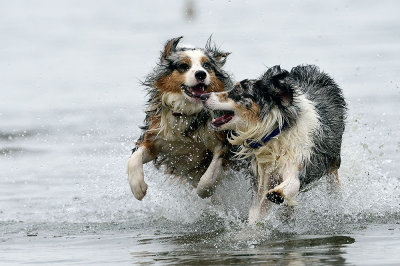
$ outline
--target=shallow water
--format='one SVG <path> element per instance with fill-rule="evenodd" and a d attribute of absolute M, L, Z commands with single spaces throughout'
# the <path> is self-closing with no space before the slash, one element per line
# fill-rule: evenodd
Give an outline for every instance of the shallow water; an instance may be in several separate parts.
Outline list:
<path fill-rule="evenodd" d="M 400 97 L 400 20 L 397 15 L 400 5 L 397 1 L 374 2 L 370 1 L 301 2 L 283 1 L 268 3 L 260 1 L 196 1 L 194 18 L 184 16 L 185 1 L 156 1 L 139 5 L 129 1 L 42 1 L 38 3 L 9 1 L 1 3 L 0 14 L 0 85 L 0 263 L 5 264 L 37 263 L 62 264 L 143 264 L 148 263 L 165 264 L 236 264 L 245 263 L 291 265 L 325 264 L 398 265 L 400 261 L 400 181 L 399 171 L 400 129 L 398 108 Z M 125 166 L 133 141 L 141 134 L 137 126 L 142 124 L 145 93 L 138 83 L 154 66 L 163 42 L 170 37 L 185 35 L 184 41 L 203 46 L 210 33 L 222 48 L 232 52 L 225 68 L 238 79 L 259 76 L 266 67 L 280 64 L 287 69 L 298 64 L 313 63 L 332 75 L 343 89 L 349 105 L 349 116 L 343 144 L 342 166 L 339 172 L 342 185 L 334 188 L 323 178 L 313 188 L 299 196 L 299 205 L 293 210 L 274 205 L 263 224 L 251 227 L 245 221 L 250 200 L 249 183 L 240 173 L 234 173 L 217 188 L 215 199 L 201 200 L 187 185 L 172 183 L 151 165 L 144 166 L 149 189 L 142 203 L 133 198 L 126 180 Z"/>

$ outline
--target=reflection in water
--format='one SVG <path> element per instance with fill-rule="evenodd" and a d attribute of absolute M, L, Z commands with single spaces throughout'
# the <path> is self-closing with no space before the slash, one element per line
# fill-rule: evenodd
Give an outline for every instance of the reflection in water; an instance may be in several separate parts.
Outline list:
<path fill-rule="evenodd" d="M 142 263 L 158 263 L 156 262 L 183 264 L 234 264 L 261 263 L 285 265 L 309 265 L 310 263 L 327 264 L 343 264 L 345 261 L 343 248 L 355 242 L 354 238 L 347 236 L 316 236 L 305 238 L 304 236 L 297 238 L 293 236 L 287 237 L 277 236 L 273 236 L 268 240 L 264 240 L 262 244 L 243 243 L 243 245 L 231 244 L 226 238 L 230 238 L 229 233 L 208 232 L 210 233 L 192 234 L 184 234 L 180 236 L 155 238 L 151 239 L 142 239 L 138 248 L 143 250 L 130 252 L 134 262 Z M 162 248 L 158 245 L 163 242 Z M 224 237 L 224 241 L 220 240 Z M 141 249 L 140 245 L 144 245 Z M 156 250 L 153 252 L 148 250 Z"/>

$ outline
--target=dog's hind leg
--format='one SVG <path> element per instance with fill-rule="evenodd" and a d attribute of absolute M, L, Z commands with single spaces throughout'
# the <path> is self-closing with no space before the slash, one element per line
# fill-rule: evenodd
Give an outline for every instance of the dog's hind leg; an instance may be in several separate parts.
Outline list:
<path fill-rule="evenodd" d="M 274 188 L 269 190 L 266 196 L 270 201 L 279 204 L 285 203 L 287 205 L 292 206 L 296 204 L 295 198 L 299 192 L 300 185 L 300 181 L 298 177 L 299 172 L 298 167 L 294 164 L 287 164 L 283 170 L 281 174 L 283 182 Z"/>
<path fill-rule="evenodd" d="M 335 178 L 336 182 L 331 179 L 329 179 L 330 182 L 334 182 L 338 185 L 340 186 L 341 184 L 338 173 L 338 168 L 339 170 L 341 160 L 340 156 L 335 159 L 332 160 L 332 164 L 329 170 L 329 176 Z M 340 151 L 339 152 L 340 154 Z"/>
<path fill-rule="evenodd" d="M 338 174 L 338 170 L 337 169 L 331 172 L 331 173 L 335 178 L 336 181 L 338 185 L 342 185 L 341 184 Z"/>
<path fill-rule="evenodd" d="M 138 200 L 142 200 L 146 194 L 147 190 L 147 185 L 144 180 L 143 164 L 144 164 L 154 159 L 155 156 L 151 155 L 144 145 L 142 145 L 130 156 L 127 167 L 128 179 L 132 193 Z"/>
<path fill-rule="evenodd" d="M 205 173 L 201 177 L 197 186 L 197 194 L 202 198 L 206 198 L 211 196 L 214 192 L 217 183 L 223 178 L 224 174 L 222 167 L 223 158 L 221 157 L 224 152 L 223 145 L 218 145 L 213 152 L 213 157 L 211 162 Z"/>
<path fill-rule="evenodd" d="M 338 174 L 338 170 L 336 169 L 327 174 L 326 179 L 327 177 L 327 191 L 331 193 L 336 192 L 340 189 L 341 185 Z"/>

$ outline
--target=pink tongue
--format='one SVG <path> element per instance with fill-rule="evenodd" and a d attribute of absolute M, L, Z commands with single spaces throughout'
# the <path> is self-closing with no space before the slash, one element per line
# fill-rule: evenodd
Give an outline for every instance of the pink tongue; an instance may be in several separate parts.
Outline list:
<path fill-rule="evenodd" d="M 191 93 L 195 95 L 201 95 L 201 94 L 205 93 L 204 88 L 203 90 L 204 86 L 203 84 L 199 84 L 195 86 L 190 88 L 191 89 Z"/>
<path fill-rule="evenodd" d="M 231 114 L 226 114 L 221 117 L 217 118 L 212 121 L 212 124 L 217 127 L 218 127 L 230 121 L 233 117 L 233 115 Z"/>

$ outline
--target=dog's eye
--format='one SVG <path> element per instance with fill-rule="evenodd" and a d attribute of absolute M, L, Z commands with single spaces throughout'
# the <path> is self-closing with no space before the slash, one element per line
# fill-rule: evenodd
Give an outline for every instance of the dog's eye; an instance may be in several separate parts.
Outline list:
<path fill-rule="evenodd" d="M 234 89 L 228 92 L 228 97 L 234 100 L 235 101 L 240 101 L 242 98 L 240 92 L 239 94 L 237 90 Z"/>
<path fill-rule="evenodd" d="M 203 62 L 203 67 L 207 70 L 209 70 L 211 66 L 210 65 L 209 63 L 205 62 L 204 64 Z"/>
<path fill-rule="evenodd" d="M 250 101 L 245 101 L 244 106 L 245 104 L 246 109 L 251 109 L 252 105 Z"/>
<path fill-rule="evenodd" d="M 178 65 L 177 68 L 178 70 L 183 72 L 188 70 L 190 67 L 189 65 L 185 63 L 182 63 Z"/>

